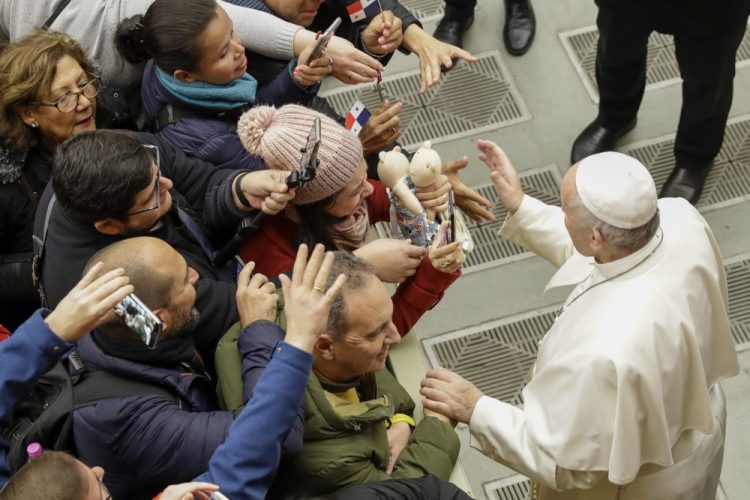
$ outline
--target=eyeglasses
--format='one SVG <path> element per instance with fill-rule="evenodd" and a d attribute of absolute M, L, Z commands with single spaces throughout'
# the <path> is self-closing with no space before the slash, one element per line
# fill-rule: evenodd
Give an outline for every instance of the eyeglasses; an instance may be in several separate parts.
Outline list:
<path fill-rule="evenodd" d="M 78 91 L 74 92 L 68 92 L 64 94 L 51 103 L 41 102 L 32 102 L 32 104 L 43 106 L 55 107 L 60 113 L 69 113 L 76 109 L 79 103 L 80 95 L 84 96 L 88 99 L 92 99 L 100 92 L 100 77 L 97 75 L 89 75 L 93 77 L 78 87 Z"/>
<path fill-rule="evenodd" d="M 157 146 L 148 144 L 142 144 L 142 146 L 152 151 L 152 157 L 153 157 L 157 167 L 156 180 L 150 200 L 156 198 L 155 205 L 147 208 L 134 211 L 126 214 L 128 217 L 152 211 L 160 208 L 160 198 L 159 194 L 160 180 L 160 163 L 159 150 Z"/>

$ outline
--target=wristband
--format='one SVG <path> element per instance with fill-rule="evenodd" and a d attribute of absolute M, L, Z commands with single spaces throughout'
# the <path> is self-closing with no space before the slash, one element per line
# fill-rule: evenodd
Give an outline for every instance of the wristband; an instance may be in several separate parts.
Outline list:
<path fill-rule="evenodd" d="M 416 427 L 416 423 L 412 417 L 408 415 L 400 413 L 393 414 L 393 416 L 386 420 L 386 428 L 390 428 L 394 424 L 400 422 L 406 422 L 412 430 Z"/>
<path fill-rule="evenodd" d="M 250 202 L 245 195 L 241 187 L 242 179 L 250 172 L 243 172 L 235 178 L 235 193 L 241 204 L 245 207 L 251 209 L 253 208 Z"/>

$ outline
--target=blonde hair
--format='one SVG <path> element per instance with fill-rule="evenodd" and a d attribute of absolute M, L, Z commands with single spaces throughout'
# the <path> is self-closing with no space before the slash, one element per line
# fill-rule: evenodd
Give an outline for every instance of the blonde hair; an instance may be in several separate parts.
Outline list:
<path fill-rule="evenodd" d="M 38 143 L 38 133 L 25 124 L 18 113 L 19 107 L 41 100 L 51 91 L 51 87 L 56 71 L 57 63 L 66 55 L 75 59 L 86 72 L 93 73 L 94 67 L 84 49 L 72 38 L 66 34 L 42 29 L 38 29 L 33 33 L 3 47 L 0 53 L 0 135 L 8 147 L 18 153 L 25 153 Z"/>

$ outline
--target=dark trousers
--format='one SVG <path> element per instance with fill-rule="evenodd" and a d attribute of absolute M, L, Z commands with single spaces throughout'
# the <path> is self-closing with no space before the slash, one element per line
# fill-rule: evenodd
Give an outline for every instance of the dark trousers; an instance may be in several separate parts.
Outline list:
<path fill-rule="evenodd" d="M 683 102 L 675 144 L 676 165 L 683 168 L 698 168 L 711 162 L 718 153 L 722 143 L 726 123 L 732 101 L 735 70 L 735 54 L 745 31 L 748 15 L 748 0 L 729 0 L 718 2 L 714 0 L 595 0 L 599 8 L 597 23 L 600 35 L 597 53 L 596 76 L 600 94 L 599 115 L 605 126 L 614 127 L 624 124 L 635 118 L 643 96 L 646 80 L 647 46 L 649 35 L 654 31 L 674 35 L 675 53 L 683 83 L 682 90 Z"/>
<path fill-rule="evenodd" d="M 477 0 L 445 0 L 445 16 L 454 19 L 466 19 L 472 15 L 477 3 Z"/>
<path fill-rule="evenodd" d="M 472 500 L 470 496 L 451 483 L 441 480 L 434 476 L 430 475 L 421 478 L 403 479 L 394 479 L 348 487 L 331 494 L 318 497 L 311 497 L 315 500 L 349 500 L 353 499 L 360 500 Z"/>

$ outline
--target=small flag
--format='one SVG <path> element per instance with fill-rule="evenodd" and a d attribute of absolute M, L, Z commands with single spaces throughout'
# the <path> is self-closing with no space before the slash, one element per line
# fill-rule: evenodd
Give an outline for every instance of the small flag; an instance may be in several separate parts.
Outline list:
<path fill-rule="evenodd" d="M 365 125 L 371 116 L 371 114 L 361 101 L 357 100 L 348 113 L 345 118 L 345 127 L 353 132 L 353 133 L 358 134 Z"/>
<path fill-rule="evenodd" d="M 358 0 L 347 6 L 347 11 L 352 22 L 357 22 L 368 17 L 373 17 L 382 11 L 379 0 Z"/>

